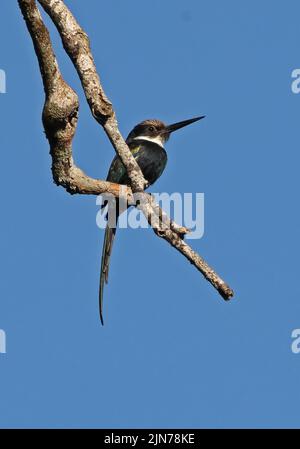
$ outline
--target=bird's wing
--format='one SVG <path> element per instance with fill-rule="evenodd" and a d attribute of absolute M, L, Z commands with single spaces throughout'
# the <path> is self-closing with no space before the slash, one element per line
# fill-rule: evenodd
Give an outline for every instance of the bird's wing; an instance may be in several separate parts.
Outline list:
<path fill-rule="evenodd" d="M 114 182 L 122 184 L 123 183 L 129 183 L 129 179 L 128 178 L 126 169 L 119 157 L 116 155 L 113 160 L 109 169 L 109 171 L 107 177 L 107 181 Z M 137 143 L 136 145 L 132 145 L 132 142 L 130 145 L 130 150 L 135 158 L 138 160 L 139 152 L 141 145 Z"/>
<path fill-rule="evenodd" d="M 126 174 L 126 170 L 122 162 L 118 156 L 115 156 L 115 157 L 112 162 L 107 176 L 107 181 L 119 183 L 122 181 Z"/>

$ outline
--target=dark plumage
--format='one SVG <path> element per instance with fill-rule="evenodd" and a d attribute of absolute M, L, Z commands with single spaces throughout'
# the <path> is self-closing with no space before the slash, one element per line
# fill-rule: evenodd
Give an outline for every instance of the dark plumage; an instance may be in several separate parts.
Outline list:
<path fill-rule="evenodd" d="M 128 145 L 142 171 L 145 178 L 149 183 L 149 185 L 153 184 L 161 175 L 167 163 L 167 154 L 164 148 L 155 143 L 141 139 L 136 139 L 131 142 Z M 108 181 L 123 184 L 130 184 L 125 167 L 119 158 L 115 157 L 111 165 L 107 178 Z"/>
<path fill-rule="evenodd" d="M 167 154 L 164 148 L 164 143 L 169 139 L 170 133 L 187 125 L 201 119 L 203 116 L 166 126 L 163 122 L 155 119 L 145 120 L 134 127 L 127 137 L 126 141 L 133 155 L 141 169 L 146 180 L 151 185 L 160 177 L 166 167 L 167 159 Z M 104 280 L 107 284 L 108 278 L 109 262 L 114 238 L 116 232 L 116 228 L 111 228 L 107 225 L 105 232 L 103 247 L 101 266 L 99 297 L 100 318 L 103 325 L 103 296 Z M 125 167 L 117 155 L 113 160 L 108 173 L 107 180 L 111 182 L 130 185 L 130 182 Z M 117 210 L 116 215 L 119 215 Z"/>

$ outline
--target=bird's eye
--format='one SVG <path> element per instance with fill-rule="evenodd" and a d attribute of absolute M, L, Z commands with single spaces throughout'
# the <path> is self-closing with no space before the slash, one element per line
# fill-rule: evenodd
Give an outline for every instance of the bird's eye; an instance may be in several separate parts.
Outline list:
<path fill-rule="evenodd" d="M 150 132 L 154 132 L 155 130 L 154 126 L 149 126 L 149 128 L 148 128 Z"/>

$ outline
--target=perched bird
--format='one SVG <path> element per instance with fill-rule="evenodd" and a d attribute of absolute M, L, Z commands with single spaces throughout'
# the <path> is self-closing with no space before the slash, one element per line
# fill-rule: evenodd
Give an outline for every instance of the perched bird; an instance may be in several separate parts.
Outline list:
<path fill-rule="evenodd" d="M 169 138 L 171 133 L 181 128 L 197 121 L 206 116 L 201 116 L 169 125 L 165 125 L 162 121 L 154 119 L 145 120 L 134 127 L 127 137 L 126 142 L 141 169 L 144 176 L 150 186 L 160 177 L 166 167 L 167 159 L 167 154 L 164 148 L 164 144 Z M 108 282 L 109 263 L 114 239 L 116 231 L 116 227 L 111 227 L 107 224 L 105 232 L 102 255 L 99 294 L 99 306 L 101 323 L 103 324 L 103 296 L 104 282 Z M 130 185 L 130 181 L 128 177 L 126 169 L 117 155 L 112 162 L 108 173 L 107 180 L 114 183 Z M 115 225 L 117 222 L 118 212 L 118 205 L 116 205 L 116 218 Z"/>

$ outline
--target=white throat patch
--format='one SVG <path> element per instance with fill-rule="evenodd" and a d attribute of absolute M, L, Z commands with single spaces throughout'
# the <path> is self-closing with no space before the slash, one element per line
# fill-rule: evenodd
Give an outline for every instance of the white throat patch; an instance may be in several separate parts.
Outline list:
<path fill-rule="evenodd" d="M 161 136 L 154 137 L 146 136 L 140 136 L 136 137 L 132 140 L 137 140 L 141 139 L 142 140 L 146 140 L 157 144 L 163 148 L 164 148 L 164 142 Z"/>

